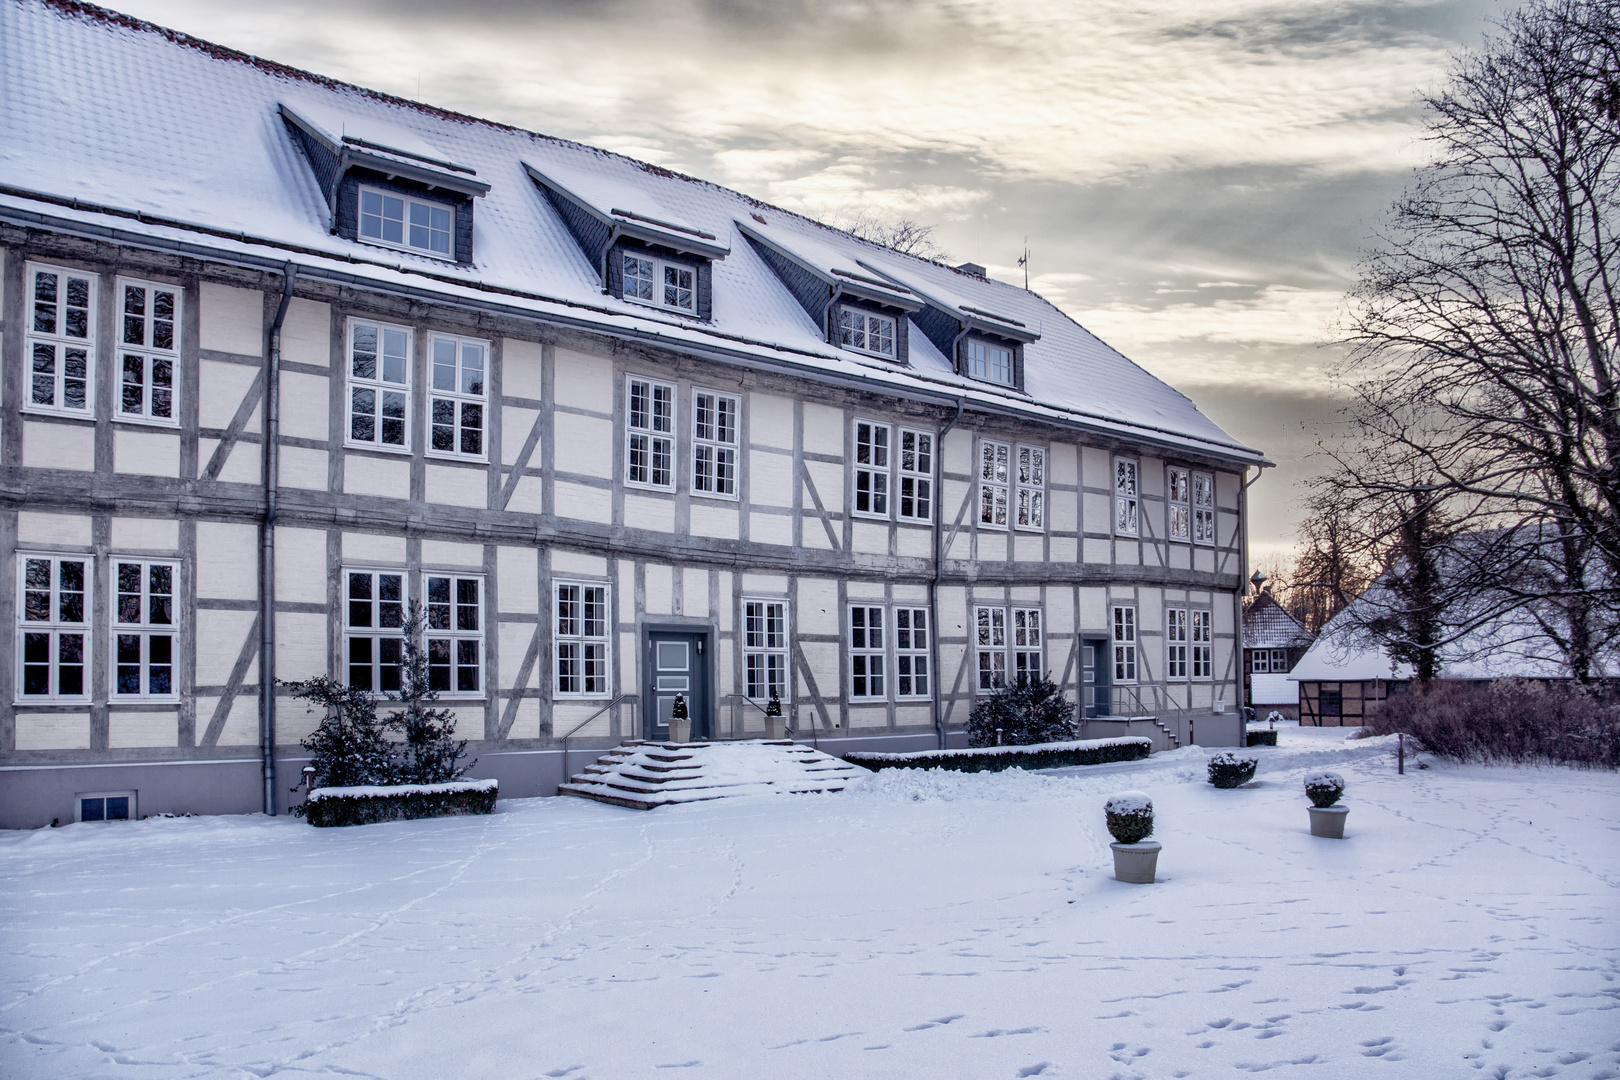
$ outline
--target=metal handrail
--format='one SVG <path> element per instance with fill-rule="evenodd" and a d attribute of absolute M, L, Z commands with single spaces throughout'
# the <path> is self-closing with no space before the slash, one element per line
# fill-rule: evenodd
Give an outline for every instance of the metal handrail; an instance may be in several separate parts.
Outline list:
<path fill-rule="evenodd" d="M 628 693 L 623 693 L 608 702 L 574 727 L 562 737 L 564 756 L 563 782 L 565 783 L 570 779 L 568 741 L 580 730 L 605 712 L 633 695 Z"/>

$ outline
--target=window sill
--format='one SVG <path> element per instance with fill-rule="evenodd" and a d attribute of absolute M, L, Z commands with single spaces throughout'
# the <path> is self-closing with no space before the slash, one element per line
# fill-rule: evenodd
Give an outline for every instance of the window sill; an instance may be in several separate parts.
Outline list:
<path fill-rule="evenodd" d="M 20 406 L 20 412 L 26 416 L 83 421 L 93 423 L 97 418 L 94 411 L 62 410 L 25 403 Z"/>
<path fill-rule="evenodd" d="M 733 494 L 721 494 L 692 490 L 690 493 L 692 497 L 721 503 L 736 504 L 740 502 L 740 496 Z"/>
<path fill-rule="evenodd" d="M 92 706 L 92 699 L 88 696 L 81 698 L 17 698 L 14 702 L 15 708 L 37 708 L 56 707 L 74 709 L 84 709 Z"/>
<path fill-rule="evenodd" d="M 857 510 L 851 510 L 850 514 L 852 518 L 860 520 L 873 521 L 878 521 L 886 523 L 891 522 L 893 518 L 888 514 L 883 514 Z"/>
<path fill-rule="evenodd" d="M 354 451 L 375 453 L 400 457 L 411 457 L 413 452 L 410 447 L 387 446 L 370 443 L 345 441 L 343 445 L 346 451 Z"/>
<path fill-rule="evenodd" d="M 489 463 L 487 455 L 474 455 L 443 451 L 428 450 L 423 453 L 426 458 L 432 460 L 473 465 L 487 466 Z"/>
<path fill-rule="evenodd" d="M 142 427 L 147 427 L 179 431 L 182 425 L 178 420 L 155 419 L 116 414 L 111 419 L 113 423 L 126 424 Z"/>
<path fill-rule="evenodd" d="M 627 489 L 667 495 L 675 495 L 675 485 L 663 486 L 657 486 L 646 483 L 641 483 L 625 480 L 622 485 Z"/>
<path fill-rule="evenodd" d="M 1047 531 L 1044 526 L 1021 526 L 1015 526 L 1015 531 L 1019 533 L 1031 535 L 1045 535 Z"/>

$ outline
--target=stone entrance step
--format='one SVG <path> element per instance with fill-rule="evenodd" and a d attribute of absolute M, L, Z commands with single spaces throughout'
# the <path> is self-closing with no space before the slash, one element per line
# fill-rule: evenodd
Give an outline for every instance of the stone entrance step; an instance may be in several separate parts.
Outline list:
<path fill-rule="evenodd" d="M 665 805 L 763 793 L 813 793 L 838 791 L 866 771 L 817 749 L 790 741 L 745 740 L 724 742 L 672 743 L 629 741 L 609 751 L 559 787 L 559 794 L 591 799 L 634 809 L 649 810 Z"/>

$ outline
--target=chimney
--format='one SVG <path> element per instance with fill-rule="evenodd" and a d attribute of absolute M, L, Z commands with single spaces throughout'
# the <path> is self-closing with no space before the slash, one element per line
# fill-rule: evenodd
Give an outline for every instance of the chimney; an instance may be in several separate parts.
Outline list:
<path fill-rule="evenodd" d="M 971 262 L 966 262 L 955 266 L 957 270 L 982 279 L 987 277 L 987 270 L 985 266 Z"/>

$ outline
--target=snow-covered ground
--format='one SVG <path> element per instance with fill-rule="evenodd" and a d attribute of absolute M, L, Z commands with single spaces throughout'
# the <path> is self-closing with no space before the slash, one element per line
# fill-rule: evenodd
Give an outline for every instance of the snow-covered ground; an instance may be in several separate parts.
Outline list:
<path fill-rule="evenodd" d="M 1389 744 L 1288 728 L 1248 788 L 1220 792 L 1204 784 L 1204 751 L 1193 747 L 1139 762 L 1028 774 L 881 773 L 838 795 L 749 797 L 638 812 L 570 799 L 504 801 L 494 816 L 318 830 L 290 818 L 152 819 L 0 835 L 0 1075 L 10 1078 L 361 1077 L 411 1078 L 864 1077 L 1203 1077 L 1265 1072 L 1281 1077 L 1620 1077 L 1620 776 L 1564 770 L 1437 766 L 1397 777 Z M 1154 798 L 1163 850 L 1158 885 L 1114 882 L 1101 808 L 1107 794 L 1130 787 Z M 1328 766 L 1348 779 L 1346 841 L 1310 838 L 1300 778 Z"/>

